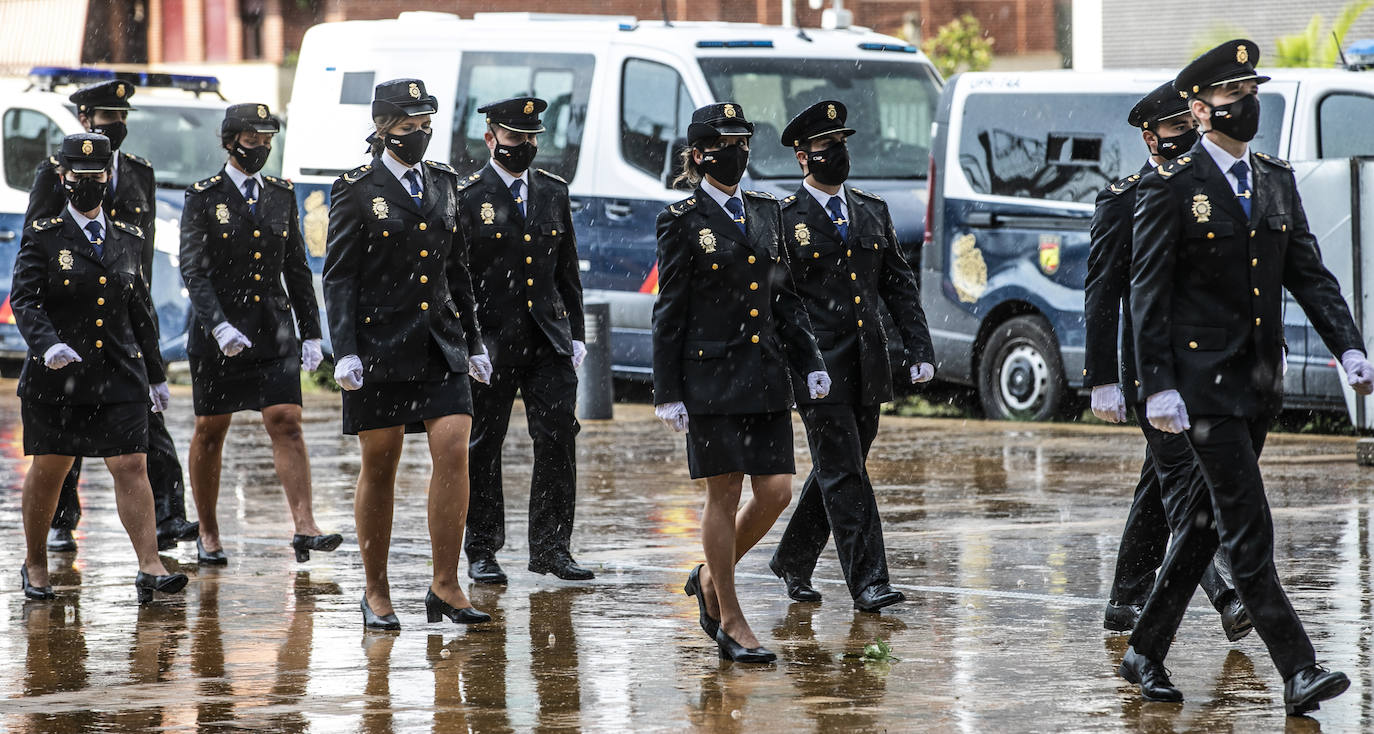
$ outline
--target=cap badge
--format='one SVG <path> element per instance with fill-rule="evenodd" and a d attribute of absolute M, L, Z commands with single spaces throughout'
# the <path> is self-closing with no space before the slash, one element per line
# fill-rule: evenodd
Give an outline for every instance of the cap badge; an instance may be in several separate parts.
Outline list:
<path fill-rule="evenodd" d="M 833 120 L 837 118 L 837 111 L 834 103 L 827 106 L 826 114 L 828 119 Z"/>
<path fill-rule="evenodd" d="M 123 98 L 126 94 L 124 85 L 121 84 L 116 86 L 115 93 L 118 98 Z"/>
<path fill-rule="evenodd" d="M 523 108 L 523 114 L 529 115 L 534 112 L 535 105 L 532 100 L 527 100 Z"/>
<path fill-rule="evenodd" d="M 795 237 L 799 245 L 804 247 L 810 245 L 811 235 L 810 231 L 805 223 L 799 223 L 795 225 L 794 231 Z"/>
<path fill-rule="evenodd" d="M 375 197 L 372 201 L 372 210 L 375 216 L 379 219 L 385 219 L 389 213 L 389 208 L 386 200 L 382 197 Z"/>
<path fill-rule="evenodd" d="M 93 152 L 93 143 L 89 140 L 83 140 L 81 148 L 83 155 L 91 155 Z"/>
<path fill-rule="evenodd" d="M 493 205 L 489 202 L 485 202 L 480 206 L 479 214 L 483 224 L 489 225 L 494 224 L 495 214 Z"/>
<path fill-rule="evenodd" d="M 222 225 L 228 224 L 230 219 L 230 215 L 226 204 L 222 203 L 216 204 L 215 213 L 217 221 Z"/>
<path fill-rule="evenodd" d="M 1249 60 L 1249 54 L 1246 45 L 1242 44 L 1237 46 L 1236 55 L 1236 61 L 1241 64 L 1246 64 Z"/>
<path fill-rule="evenodd" d="M 1206 194 L 1198 194 L 1193 197 L 1192 210 L 1197 223 L 1205 223 L 1209 222 L 1212 211 L 1212 206 Z"/>
<path fill-rule="evenodd" d="M 726 118 L 732 118 L 736 117 L 737 113 L 735 107 L 731 104 L 725 104 L 723 108 L 723 113 Z"/>
<path fill-rule="evenodd" d="M 74 261 L 71 251 L 67 249 L 61 249 L 58 254 L 58 263 L 61 270 L 69 271 L 73 269 Z"/>
<path fill-rule="evenodd" d="M 259 104 L 256 109 L 258 117 L 261 119 L 266 119 L 268 115 L 267 109 L 265 105 Z"/>
<path fill-rule="evenodd" d="M 417 83 L 413 82 L 409 84 L 408 92 L 411 97 L 416 99 L 420 98 L 421 94 Z"/>
<path fill-rule="evenodd" d="M 704 228 L 699 231 L 699 243 L 702 249 L 703 253 L 710 254 L 715 253 L 717 249 L 716 245 L 717 243 L 713 232 L 708 228 Z"/>

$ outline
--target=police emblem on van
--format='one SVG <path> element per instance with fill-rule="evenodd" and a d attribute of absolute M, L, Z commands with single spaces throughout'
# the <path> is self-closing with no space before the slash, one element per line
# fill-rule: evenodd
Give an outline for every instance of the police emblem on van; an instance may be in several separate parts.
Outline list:
<path fill-rule="evenodd" d="M 799 223 L 795 225 L 795 237 L 799 245 L 804 247 L 810 245 L 811 236 L 807 225 L 803 223 Z"/>
<path fill-rule="evenodd" d="M 1054 275 L 1060 267 L 1060 252 L 1061 240 L 1060 236 L 1051 234 L 1042 234 L 1039 238 L 1039 264 L 1042 271 L 1045 275 Z"/>
<path fill-rule="evenodd" d="M 716 240 L 713 232 L 708 228 L 704 228 L 699 231 L 699 243 L 704 253 L 708 254 L 715 253 L 717 249 L 716 244 Z"/>
<path fill-rule="evenodd" d="M 215 206 L 215 215 L 219 224 L 223 225 L 229 223 L 230 216 L 226 204 L 220 203 Z"/>
<path fill-rule="evenodd" d="M 379 219 L 385 219 L 389 213 L 389 207 L 387 201 L 382 197 L 375 197 L 372 201 L 372 210 L 375 216 Z"/>
<path fill-rule="evenodd" d="M 1206 194 L 1198 194 L 1193 197 L 1192 212 L 1197 223 L 1209 223 L 1212 210 L 1211 204 Z"/>
<path fill-rule="evenodd" d="M 328 208 L 325 202 L 325 196 L 323 191 L 317 190 L 310 193 L 304 202 L 305 214 L 303 225 L 305 242 L 311 257 L 322 257 L 326 254 L 328 219 Z"/>
<path fill-rule="evenodd" d="M 953 261 L 950 277 L 952 283 L 961 302 L 975 303 L 987 289 L 987 267 L 981 251 L 977 247 L 975 234 L 967 233 L 955 239 L 952 245 Z"/>
<path fill-rule="evenodd" d="M 479 215 L 483 224 L 490 225 L 494 223 L 495 214 L 493 206 L 490 202 L 485 202 L 480 206 Z"/>

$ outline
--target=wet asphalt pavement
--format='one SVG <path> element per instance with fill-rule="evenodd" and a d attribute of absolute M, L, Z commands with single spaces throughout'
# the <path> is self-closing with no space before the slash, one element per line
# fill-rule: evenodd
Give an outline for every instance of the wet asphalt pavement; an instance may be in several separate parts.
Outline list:
<path fill-rule="evenodd" d="M 823 604 L 792 604 L 765 566 L 788 515 L 740 565 L 742 602 L 761 640 L 781 656 L 766 668 L 723 663 L 696 624 L 696 603 L 681 592 L 686 573 L 701 557 L 696 528 L 704 491 L 688 479 L 682 439 L 660 427 L 649 406 L 618 404 L 614 422 L 585 422 L 580 439 L 575 557 L 599 574 L 593 583 L 564 582 L 524 570 L 530 441 L 518 412 L 506 448 L 508 544 L 499 557 L 511 578 L 508 587 L 471 586 L 470 597 L 494 622 L 469 628 L 425 623 L 422 600 L 430 577 L 424 512 L 428 462 L 422 437 L 408 437 L 400 472 L 390 574 L 402 633 L 363 633 L 358 608 L 363 574 L 352 530 L 352 494 L 359 465 L 356 439 L 339 435 L 338 397 L 324 392 L 306 395 L 306 439 L 312 457 L 317 522 L 347 538 L 340 550 L 297 565 L 288 546 L 292 530 L 257 414 L 239 414 L 230 436 L 219 508 L 229 567 L 196 569 L 194 543 L 164 555 L 192 577 L 185 593 L 139 609 L 131 587 L 135 560 L 114 511 L 109 474 L 91 461 L 81 489 L 85 509 L 75 554 L 51 554 L 57 602 L 24 602 L 17 577 L 22 558 L 20 487 L 26 468 L 14 381 L 0 386 L 0 600 L 0 729 L 12 732 L 158 731 L 421 732 L 718 731 L 722 732 L 1015 731 L 1368 731 L 1374 728 L 1374 610 L 1371 606 L 1371 471 L 1356 466 L 1354 438 L 1273 436 L 1263 462 L 1275 522 L 1279 571 L 1324 663 L 1351 675 L 1352 689 L 1308 718 L 1284 718 L 1281 682 L 1256 635 L 1230 645 L 1201 593 L 1183 624 L 1168 663 L 1186 704 L 1147 703 L 1114 674 L 1127 640 L 1100 627 L 1120 533 L 1144 446 L 1137 429 L 885 417 L 869 466 L 882 509 L 893 581 L 910 599 L 877 615 L 853 612 L 831 548 L 816 573 Z M 176 388 L 168 422 L 183 458 L 192 425 L 189 388 Z M 877 638 L 887 642 L 896 661 L 864 661 L 863 647 Z M 810 467 L 799 422 L 796 493 Z"/>

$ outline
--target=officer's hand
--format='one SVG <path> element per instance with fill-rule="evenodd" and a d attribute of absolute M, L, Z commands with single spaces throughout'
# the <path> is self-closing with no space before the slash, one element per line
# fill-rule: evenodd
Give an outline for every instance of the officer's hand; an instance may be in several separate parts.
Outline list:
<path fill-rule="evenodd" d="M 1148 397 L 1146 407 L 1148 420 L 1153 427 L 1163 432 L 1175 434 L 1182 433 L 1191 427 L 1185 403 L 1178 390 L 1169 389 L 1156 393 Z"/>
<path fill-rule="evenodd" d="M 574 369 L 578 369 L 584 360 L 587 352 L 584 342 L 573 339 L 572 344 L 573 353 L 571 358 Z"/>
<path fill-rule="evenodd" d="M 1101 420 L 1111 423 L 1124 423 L 1126 419 L 1126 408 L 1123 394 L 1116 384 L 1094 386 L 1091 398 L 1091 408 L 1094 415 Z"/>
<path fill-rule="evenodd" d="M 358 390 L 363 384 L 363 366 L 359 357 L 355 355 L 347 355 L 339 360 L 336 364 L 334 375 L 335 381 L 345 390 Z"/>
<path fill-rule="evenodd" d="M 482 352 L 468 357 L 468 369 L 471 377 L 481 383 L 489 385 L 493 369 L 491 361 L 484 348 Z"/>
<path fill-rule="evenodd" d="M 1374 392 L 1374 368 L 1361 351 L 1351 349 L 1341 355 L 1341 363 L 1346 375 L 1348 384 L 1360 395 L 1368 395 Z"/>
<path fill-rule="evenodd" d="M 160 413 L 166 410 L 170 402 L 170 391 L 166 382 L 163 382 L 149 386 L 149 396 L 152 412 L 156 413 Z"/>
<path fill-rule="evenodd" d="M 80 362 L 84 360 L 72 349 L 64 343 L 58 343 L 48 348 L 44 355 L 44 363 L 49 369 L 56 370 L 60 369 L 74 362 Z"/>
<path fill-rule="evenodd" d="M 313 372 L 318 368 L 323 359 L 322 344 L 321 339 L 316 338 L 314 339 L 307 339 L 302 342 L 302 368 L 308 372 Z"/>
<path fill-rule="evenodd" d="M 933 364 L 923 362 L 910 367 L 910 379 L 912 384 L 918 384 L 930 381 L 936 372 Z"/>
<path fill-rule="evenodd" d="M 212 334 L 216 340 L 221 351 L 227 357 L 233 357 L 246 348 L 252 347 L 252 343 L 247 337 L 226 321 L 219 324 L 213 328 Z"/>
<path fill-rule="evenodd" d="M 683 402 L 672 402 L 655 406 L 655 414 L 663 423 L 675 432 L 686 432 L 688 428 L 688 414 Z"/>
<path fill-rule="evenodd" d="M 826 371 L 816 371 L 808 374 L 806 379 L 808 391 L 811 399 L 815 400 L 824 398 L 829 394 L 831 386 L 831 379 Z"/>

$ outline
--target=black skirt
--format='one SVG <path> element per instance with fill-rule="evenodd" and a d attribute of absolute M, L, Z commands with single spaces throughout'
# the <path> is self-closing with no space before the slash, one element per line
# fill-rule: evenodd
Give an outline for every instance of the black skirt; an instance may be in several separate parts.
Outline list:
<path fill-rule="evenodd" d="M 688 415 L 687 450 L 690 477 L 696 479 L 737 472 L 753 475 L 794 474 L 795 470 L 792 423 L 790 410 L 766 413 L 733 415 Z"/>
<path fill-rule="evenodd" d="M 300 367 L 300 358 L 294 355 L 269 362 L 240 362 L 216 352 L 214 356 L 208 357 L 191 355 L 189 359 L 192 380 L 194 413 L 198 416 L 223 415 L 245 410 L 261 411 L 264 407 L 282 404 L 302 405 Z"/>
<path fill-rule="evenodd" d="M 361 431 L 400 426 L 404 426 L 406 433 L 425 433 L 424 421 L 449 415 L 462 414 L 473 415 L 472 393 L 468 373 L 447 372 L 439 379 L 419 381 L 391 382 L 365 380 L 363 385 L 359 390 L 343 392 L 342 424 L 344 434 L 355 435 Z"/>
<path fill-rule="evenodd" d="M 53 404 L 21 399 L 24 451 L 26 455 L 58 455 L 80 457 L 104 457 L 148 452 L 148 404 L 132 402 L 88 405 Z"/>

